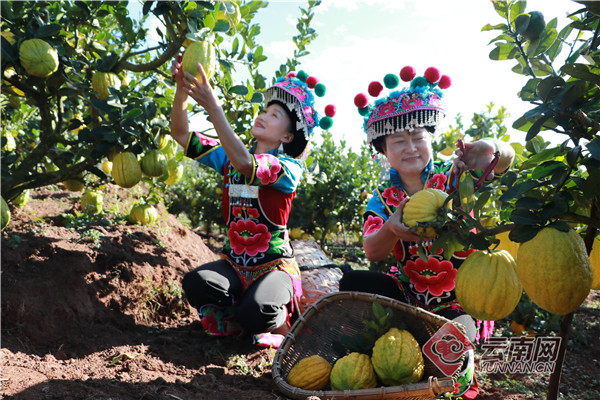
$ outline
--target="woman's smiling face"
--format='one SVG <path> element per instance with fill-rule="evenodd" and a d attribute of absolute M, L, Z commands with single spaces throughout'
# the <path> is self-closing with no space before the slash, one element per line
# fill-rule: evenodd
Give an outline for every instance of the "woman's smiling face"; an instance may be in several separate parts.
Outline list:
<path fill-rule="evenodd" d="M 410 132 L 407 130 L 400 131 L 386 136 L 383 145 L 383 152 L 392 167 L 398 171 L 401 176 L 404 174 L 420 174 L 428 164 L 432 158 L 431 134 L 424 128 L 417 128 Z"/>

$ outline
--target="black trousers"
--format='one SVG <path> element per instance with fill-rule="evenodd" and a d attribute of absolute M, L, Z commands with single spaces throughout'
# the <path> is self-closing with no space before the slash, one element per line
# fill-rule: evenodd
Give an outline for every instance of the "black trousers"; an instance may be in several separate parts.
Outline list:
<path fill-rule="evenodd" d="M 244 292 L 242 282 L 233 268 L 226 260 L 218 260 L 200 266 L 184 276 L 182 286 L 188 301 L 193 307 L 198 308 L 206 304 L 212 304 L 222 307 L 234 306 L 235 320 L 241 324 L 248 333 L 260 333 L 270 331 L 281 326 L 286 322 L 288 311 L 287 306 L 291 304 L 294 291 L 291 277 L 283 271 L 273 271 L 264 275 L 257 280 Z"/>

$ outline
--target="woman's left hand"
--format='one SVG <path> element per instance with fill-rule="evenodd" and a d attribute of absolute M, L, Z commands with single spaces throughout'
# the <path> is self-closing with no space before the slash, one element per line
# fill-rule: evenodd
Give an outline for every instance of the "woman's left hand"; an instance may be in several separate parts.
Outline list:
<path fill-rule="evenodd" d="M 201 64 L 198 62 L 198 67 L 201 77 L 201 81 L 189 73 L 184 71 L 183 90 L 201 106 L 210 113 L 216 107 L 218 107 L 218 99 L 211 86 Z"/>
<path fill-rule="evenodd" d="M 455 168 L 462 172 L 469 170 L 485 170 L 493 160 L 496 149 L 493 144 L 488 141 L 483 140 L 479 140 L 471 143 L 465 143 L 464 148 L 464 154 L 459 148 L 455 152 L 457 158 L 453 160 Z M 493 178 L 493 171 L 488 175 L 487 179 Z"/>

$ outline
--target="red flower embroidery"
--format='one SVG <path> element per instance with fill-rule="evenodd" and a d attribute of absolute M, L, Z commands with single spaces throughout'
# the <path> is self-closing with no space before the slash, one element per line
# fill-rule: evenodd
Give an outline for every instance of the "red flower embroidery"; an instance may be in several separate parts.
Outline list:
<path fill-rule="evenodd" d="M 258 218 L 259 216 L 259 214 L 258 209 L 254 208 L 249 208 L 246 210 L 249 218 Z"/>
<path fill-rule="evenodd" d="M 390 114 L 395 112 L 395 107 L 392 102 L 389 102 L 381 106 L 377 114 L 381 116 L 384 115 Z"/>
<path fill-rule="evenodd" d="M 394 256 L 396 260 L 401 261 L 403 261 L 405 255 L 404 244 L 399 240 L 395 245 L 393 249 Z"/>
<path fill-rule="evenodd" d="M 232 206 L 232 212 L 233 216 L 238 217 L 242 217 L 242 207 L 238 206 L 234 206 L 233 208 Z"/>
<path fill-rule="evenodd" d="M 429 258 L 425 263 L 420 257 L 414 261 L 408 261 L 404 267 L 404 271 L 417 291 L 422 293 L 428 291 L 434 296 L 440 296 L 445 292 L 452 291 L 455 287 L 455 280 L 457 272 L 450 261 L 446 260 L 440 261 L 435 258 Z"/>
<path fill-rule="evenodd" d="M 268 230 L 267 226 L 263 224 L 257 224 L 251 220 L 239 220 L 239 221 L 231 223 L 228 233 L 230 240 L 230 245 L 236 254 L 241 254 L 245 252 L 250 256 L 255 256 L 260 252 L 266 252 L 269 248 L 269 243 L 271 239 L 271 234 Z"/>
<path fill-rule="evenodd" d="M 460 259 L 466 259 L 468 255 L 478 250 L 474 249 L 470 249 L 466 251 L 463 250 L 457 251 L 453 254 L 453 257 Z"/>
<path fill-rule="evenodd" d="M 441 190 L 445 190 L 445 186 L 447 179 L 448 179 L 446 175 L 442 173 L 438 173 L 440 174 L 434 174 L 428 182 L 427 184 L 427 188 L 432 188 Z"/>
<path fill-rule="evenodd" d="M 195 132 L 196 136 L 199 138 L 200 142 L 202 145 L 215 146 L 218 142 L 214 139 L 208 137 L 198 132 Z"/>
<path fill-rule="evenodd" d="M 258 164 L 257 168 L 256 175 L 260 180 L 262 185 L 266 185 L 277 181 L 278 175 L 281 169 L 281 166 L 278 160 L 275 156 L 268 154 L 260 154 L 255 156 L 256 160 Z"/>
<path fill-rule="evenodd" d="M 400 206 L 400 202 L 404 200 L 405 196 L 404 192 L 394 186 L 387 188 L 383 191 L 382 195 L 386 202 L 386 205 L 396 207 Z"/>
<path fill-rule="evenodd" d="M 415 107 L 421 106 L 423 104 L 423 100 L 419 98 L 411 98 L 407 96 L 402 100 L 402 106 L 401 104 L 402 109 L 409 109 Z"/>
<path fill-rule="evenodd" d="M 364 236 L 367 236 L 379 230 L 383 225 L 383 219 L 380 217 L 369 215 L 366 222 L 365 222 L 363 230 L 364 234 Z"/>

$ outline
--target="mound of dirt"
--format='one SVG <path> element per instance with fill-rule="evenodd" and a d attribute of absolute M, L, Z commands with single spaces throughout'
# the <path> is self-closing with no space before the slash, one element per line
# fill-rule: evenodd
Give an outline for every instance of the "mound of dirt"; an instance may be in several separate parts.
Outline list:
<path fill-rule="evenodd" d="M 105 192 L 105 217 L 93 219 L 78 215 L 80 192 L 42 189 L 35 191 L 24 209 L 12 208 L 11 224 L 2 232 L 2 358 L 2 396 L 7 399 L 77 399 L 102 398 L 135 399 L 183 398 L 188 399 L 278 399 L 270 374 L 270 364 L 274 351 L 259 348 L 252 344 L 251 337 L 217 339 L 204 335 L 195 313 L 182 296 L 180 283 L 184 274 L 199 265 L 219 257 L 205 245 L 203 238 L 186 227 L 161 206 L 156 206 L 161 216 L 158 222 L 149 226 L 132 225 L 126 222 L 125 216 L 136 198 L 136 193 L 108 185 Z"/>

